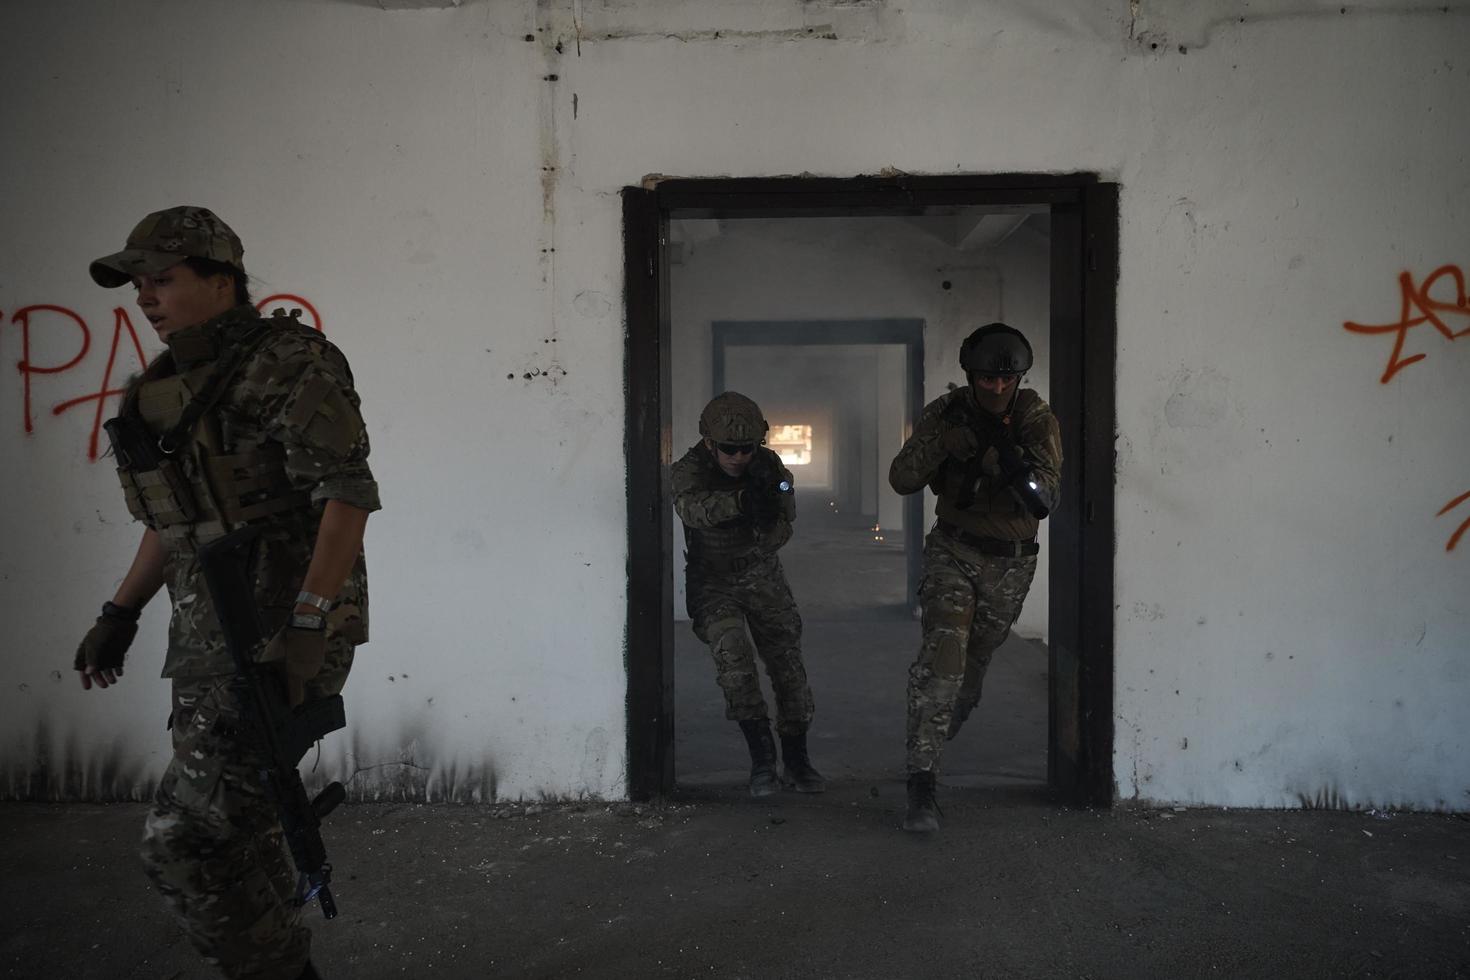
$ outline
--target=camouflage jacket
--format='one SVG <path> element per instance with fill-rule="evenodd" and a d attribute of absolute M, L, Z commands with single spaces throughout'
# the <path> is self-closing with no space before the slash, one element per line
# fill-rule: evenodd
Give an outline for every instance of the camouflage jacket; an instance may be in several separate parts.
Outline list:
<path fill-rule="evenodd" d="M 891 464 L 889 478 L 892 489 L 902 494 L 911 494 L 928 486 L 938 497 L 936 516 L 975 535 L 1008 540 L 1026 540 L 1036 536 L 1039 521 L 1025 510 L 1012 492 L 986 476 L 967 507 L 960 507 L 960 467 L 950 460 L 942 442 L 945 433 L 957 425 L 955 408 L 981 411 L 975 404 L 952 406 L 956 399 L 972 399 L 971 390 L 967 385 L 947 393 L 926 406 L 912 432 Z M 1049 407 L 1033 389 L 1022 389 L 1018 395 L 1008 431 L 1040 484 L 1054 500 L 1059 490 L 1062 455 L 1059 423 Z M 982 436 L 980 443 L 982 454 L 988 449 Z"/>
<path fill-rule="evenodd" d="M 168 336 L 168 348 L 127 388 L 123 412 L 141 417 L 151 432 L 163 434 L 225 357 L 252 334 L 259 340 L 226 385 L 218 402 L 194 427 L 193 438 L 174 455 L 183 476 L 181 495 L 194 498 L 185 510 L 138 504 L 139 482 L 119 467 L 132 512 L 160 534 L 166 548 L 165 579 L 172 606 L 164 676 L 203 676 L 233 671 L 196 559 L 197 546 L 247 522 L 263 529 L 254 570 L 255 598 L 263 632 L 272 634 L 289 616 L 312 556 L 318 526 L 326 500 L 339 500 L 370 512 L 380 508 L 377 485 L 368 466 L 369 443 L 348 363 L 339 350 L 317 332 L 284 315 L 264 321 L 251 306 L 240 306 L 206 323 Z M 328 614 L 329 629 L 353 643 L 367 642 L 367 577 L 361 553 Z"/>
<path fill-rule="evenodd" d="M 685 527 L 690 565 L 704 564 L 715 571 L 733 561 L 750 560 L 773 554 L 791 538 L 794 515 L 794 493 L 783 495 L 783 508 L 772 522 L 759 526 L 740 510 L 740 493 L 756 489 L 750 471 L 763 468 L 794 484 L 794 479 L 775 452 L 763 446 L 756 448 L 757 457 L 741 477 L 731 477 L 721 470 L 711 451 L 700 440 L 673 464 L 671 475 L 675 511 Z"/>

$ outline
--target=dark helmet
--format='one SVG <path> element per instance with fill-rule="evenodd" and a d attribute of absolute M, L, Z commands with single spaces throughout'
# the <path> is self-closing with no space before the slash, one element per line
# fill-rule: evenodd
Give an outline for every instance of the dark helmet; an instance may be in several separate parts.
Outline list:
<path fill-rule="evenodd" d="M 702 412 L 699 421 L 699 433 L 718 442 L 739 443 L 761 443 L 769 426 L 756 403 L 748 397 L 734 391 L 727 391 L 718 395 L 708 403 Z"/>
<path fill-rule="evenodd" d="M 976 373 L 984 375 L 1017 376 L 1027 373 L 1033 365 L 1032 347 L 1021 332 L 1004 323 L 996 322 L 979 327 L 966 338 L 960 349 L 960 363 L 967 376 Z"/>

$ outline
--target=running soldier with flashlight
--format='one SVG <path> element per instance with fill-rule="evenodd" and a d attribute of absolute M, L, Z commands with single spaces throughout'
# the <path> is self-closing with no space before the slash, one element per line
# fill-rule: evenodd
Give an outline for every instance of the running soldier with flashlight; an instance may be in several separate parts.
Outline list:
<path fill-rule="evenodd" d="M 776 747 L 754 662 L 759 654 L 774 690 L 784 771 L 779 782 L 802 793 L 823 792 L 826 782 L 809 761 L 806 736 L 815 709 L 800 651 L 802 621 L 776 552 L 790 539 L 795 512 L 793 478 L 774 451 L 762 445 L 768 425 L 756 403 L 738 392 L 722 392 L 705 407 L 698 423 L 702 439 L 671 467 L 675 511 L 685 526 L 687 606 L 695 634 L 711 648 L 718 682 L 725 695 L 728 719 L 737 721 L 748 744 L 752 765 L 748 788 L 753 797 L 771 796 L 778 788 Z"/>
<path fill-rule="evenodd" d="M 977 328 L 963 343 L 959 358 L 969 383 L 929 403 L 890 467 L 890 484 L 901 495 L 929 488 L 937 495 L 937 520 L 926 540 L 921 586 L 922 640 L 919 654 L 909 673 L 907 715 L 908 806 L 903 825 L 906 831 L 931 832 L 939 828 L 935 789 L 943 741 L 954 737 L 980 700 L 985 670 L 1021 611 L 1036 569 L 1038 523 L 1054 508 L 1060 484 L 1061 444 L 1058 420 L 1036 391 L 1019 385 L 1034 361 L 1031 346 L 1020 332 L 1001 322 Z"/>

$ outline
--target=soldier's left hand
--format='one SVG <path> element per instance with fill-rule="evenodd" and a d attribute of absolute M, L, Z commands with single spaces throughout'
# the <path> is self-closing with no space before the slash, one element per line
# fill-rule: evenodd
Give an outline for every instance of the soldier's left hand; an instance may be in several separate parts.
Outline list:
<path fill-rule="evenodd" d="M 319 673 L 324 665 L 326 650 L 326 629 L 307 629 L 285 626 L 273 636 L 259 657 L 259 663 L 272 665 L 280 671 L 286 687 L 289 705 L 294 708 L 304 702 L 304 685 Z"/>
<path fill-rule="evenodd" d="M 90 690 L 93 685 L 105 689 L 123 675 L 123 667 L 126 653 L 137 632 L 136 622 L 103 613 L 96 621 L 80 643 L 74 658 L 74 669 L 78 671 L 83 689 Z"/>

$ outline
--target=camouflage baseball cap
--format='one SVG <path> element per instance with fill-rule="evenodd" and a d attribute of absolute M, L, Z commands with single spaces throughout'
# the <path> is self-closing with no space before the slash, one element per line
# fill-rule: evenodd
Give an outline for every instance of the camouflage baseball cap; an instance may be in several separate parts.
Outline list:
<path fill-rule="evenodd" d="M 89 270 L 92 277 L 99 285 L 110 288 L 127 284 L 134 276 L 158 273 L 189 257 L 209 259 L 230 264 L 243 272 L 243 246 L 236 233 L 209 209 L 192 206 L 178 206 L 147 215 L 132 231 L 123 250 L 92 262 Z"/>

